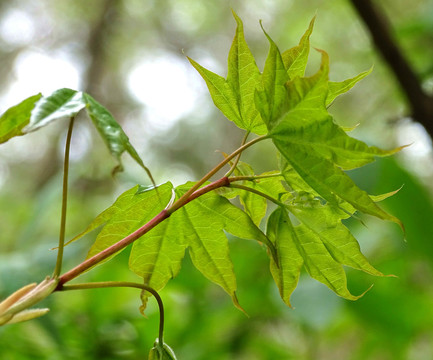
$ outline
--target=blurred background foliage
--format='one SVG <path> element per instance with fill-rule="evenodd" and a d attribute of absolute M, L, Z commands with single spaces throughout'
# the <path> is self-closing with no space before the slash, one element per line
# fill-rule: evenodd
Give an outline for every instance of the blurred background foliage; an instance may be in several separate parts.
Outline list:
<path fill-rule="evenodd" d="M 285 307 L 270 276 L 264 250 L 255 243 L 232 238 L 230 246 L 239 285 L 238 296 L 250 319 L 234 308 L 223 291 L 203 278 L 186 258 L 180 275 L 161 292 L 167 309 L 166 339 L 181 359 L 250 359 L 381 359 L 433 359 L 433 162 L 431 140 L 422 127 L 407 117 L 407 106 L 396 81 L 375 50 L 361 21 L 347 0 L 271 0 L 257 1 L 133 0 L 53 1 L 1 0 L 0 5 L 0 113 L 32 94 L 68 87 L 87 91 L 113 112 L 159 183 L 170 180 L 177 184 L 198 178 L 222 157 L 220 151 L 228 152 L 237 147 L 243 135 L 215 109 L 200 77 L 187 62 L 185 54 L 218 73 L 225 74 L 226 60 L 235 28 L 231 6 L 244 21 L 247 40 L 261 69 L 269 47 L 257 20 L 262 19 L 265 28 L 283 50 L 296 45 L 314 14 L 318 15 L 311 46 L 327 50 L 331 58 L 331 80 L 342 80 L 374 66 L 374 72 L 330 108 L 337 122 L 345 126 L 359 125 L 352 135 L 384 148 L 414 143 L 402 153 L 350 173 L 360 186 L 375 195 L 404 187 L 382 206 L 405 222 L 406 243 L 398 227 L 371 218 L 347 222 L 370 260 L 378 269 L 397 278 L 375 278 L 348 270 L 350 289 L 357 295 L 374 283 L 374 287 L 357 302 L 343 301 L 322 285 L 304 276 L 293 296 L 294 310 Z M 62 121 L 38 132 L 12 140 L 0 147 L 0 299 L 29 282 L 39 281 L 53 270 L 59 222 L 62 156 L 67 124 Z M 37 359 L 145 359 L 157 334 L 158 312 L 152 299 L 144 319 L 139 312 L 139 293 L 132 289 L 101 289 L 53 294 L 45 303 L 52 311 L 38 320 L 0 328 L 0 357 L 4 360 Z M 109 176 L 114 163 L 87 120 L 79 119 L 73 135 L 68 232 L 69 238 L 80 231 L 121 192 L 137 183 L 149 183 L 145 173 L 125 157 L 126 171 L 114 179 Z M 379 3 L 391 22 L 397 39 L 427 92 L 433 91 L 433 2 L 428 0 L 384 0 Z M 139 280 L 127 267 L 127 251 L 112 261 L 82 276 L 82 281 Z M 264 145 L 245 154 L 245 160 L 253 163 L 258 172 L 272 168 L 270 149 Z M 95 234 L 67 247 L 65 270 L 82 260 Z M 312 51 L 310 73 L 317 69 L 319 56 Z"/>

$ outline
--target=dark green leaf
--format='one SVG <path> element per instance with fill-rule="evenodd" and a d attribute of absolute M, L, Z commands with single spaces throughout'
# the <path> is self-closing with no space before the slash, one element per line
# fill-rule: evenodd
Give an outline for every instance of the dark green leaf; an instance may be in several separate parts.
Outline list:
<path fill-rule="evenodd" d="M 106 144 L 111 154 L 117 160 L 118 165 L 113 172 L 115 173 L 124 169 L 121 160 L 121 155 L 126 151 L 146 172 L 155 187 L 154 180 L 149 170 L 145 165 L 132 145 L 130 144 L 129 139 L 120 126 L 109 111 L 88 94 L 84 94 L 84 97 L 88 114 L 96 128 Z"/>
<path fill-rule="evenodd" d="M 30 132 L 38 129 L 41 127 L 45 126 L 51 122 L 58 119 L 69 118 L 76 116 L 78 112 L 86 106 L 85 100 L 83 97 L 83 93 L 71 89 L 63 88 L 56 91 L 47 97 L 44 97 L 38 101 L 32 112 L 29 125 L 23 130 L 26 132 Z"/>

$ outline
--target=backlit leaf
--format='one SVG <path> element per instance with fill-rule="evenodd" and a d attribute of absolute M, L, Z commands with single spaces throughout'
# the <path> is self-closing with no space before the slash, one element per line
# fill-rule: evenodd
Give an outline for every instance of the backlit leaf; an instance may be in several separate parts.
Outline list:
<path fill-rule="evenodd" d="M 265 67 L 262 76 L 262 82 L 263 90 L 256 90 L 255 97 L 255 104 L 260 113 L 263 120 L 266 124 L 267 128 L 270 130 L 274 127 L 287 108 L 288 100 L 285 85 L 289 78 L 278 47 L 262 27 L 263 31 L 267 38 L 270 44 L 269 52 L 265 63 Z"/>
<path fill-rule="evenodd" d="M 326 105 L 328 106 L 334 101 L 336 97 L 350 90 L 357 82 L 361 80 L 372 72 L 373 68 L 368 69 L 370 70 L 365 71 L 354 77 L 340 82 L 329 82 L 328 87 L 329 89 L 326 100 Z"/>
<path fill-rule="evenodd" d="M 184 206 L 175 212 L 166 220 L 134 243 L 130 259 L 130 267 L 134 272 L 143 277 L 146 284 L 157 290 L 162 289 L 170 278 L 177 275 L 183 255 L 184 249 L 188 248 L 192 260 L 196 268 L 206 277 L 223 288 L 232 298 L 235 305 L 240 308 L 236 295 L 236 280 L 229 254 L 228 242 L 224 230 L 240 238 L 256 240 L 268 244 L 269 240 L 254 224 L 252 220 L 240 209 L 233 205 L 225 198 L 214 193 L 207 193 Z M 194 184 L 189 183 L 175 189 L 178 198 Z"/>
<path fill-rule="evenodd" d="M 308 57 L 310 48 L 310 43 L 309 39 L 314 27 L 315 16 L 311 21 L 307 30 L 302 37 L 298 45 L 282 53 L 282 59 L 288 75 L 290 79 L 294 79 L 296 77 L 300 77 L 304 76 L 306 66 L 308 61 Z"/>
<path fill-rule="evenodd" d="M 86 105 L 82 92 L 78 92 L 74 90 L 65 88 L 54 91 L 51 95 L 41 98 L 37 103 L 32 112 L 29 125 L 23 130 L 26 132 L 30 132 L 38 129 L 46 125 L 55 120 L 66 118 L 70 118 L 76 116 L 78 112 L 82 110 Z"/>
<path fill-rule="evenodd" d="M 261 75 L 254 58 L 244 38 L 243 25 L 242 21 L 233 10 L 233 15 L 237 23 L 236 33 L 229 53 L 228 62 L 228 74 L 226 79 L 204 68 L 192 59 L 188 58 L 191 63 L 205 80 L 212 98 L 215 104 L 227 118 L 235 123 L 238 127 L 255 133 L 260 135 L 266 133 L 266 128 L 254 104 L 254 93 L 256 88 L 260 86 L 260 79 Z"/>
<path fill-rule="evenodd" d="M 278 266 L 272 258 L 270 266 L 272 275 L 279 289 L 281 297 L 288 306 L 291 306 L 290 297 L 298 283 L 301 269 L 304 263 L 304 261 L 297 248 L 296 242 L 293 239 L 297 236 L 289 220 L 287 215 L 283 209 L 278 208 L 269 216 L 266 231 L 268 237 L 274 244 L 277 250 Z"/>
<path fill-rule="evenodd" d="M 24 135 L 23 128 L 30 122 L 31 112 L 42 95 L 38 94 L 28 98 L 24 100 L 20 103 L 8 109 L 0 118 L 0 143 L 3 143 L 7 141 L 12 137 Z"/>
<path fill-rule="evenodd" d="M 287 83 L 288 110 L 278 121 L 277 125 L 273 128 L 270 134 L 275 145 L 286 160 L 308 186 L 329 202 L 337 206 L 344 200 L 356 209 L 379 218 L 393 221 L 401 225 L 400 221 L 380 208 L 369 196 L 366 192 L 358 188 L 352 180 L 342 170 L 361 166 L 373 160 L 375 156 L 386 156 L 400 150 L 384 151 L 374 147 L 369 147 L 360 141 L 351 138 L 333 122 L 328 113 L 325 104 L 327 88 L 329 61 L 327 54 L 322 51 L 322 62 L 320 70 L 313 77 L 297 78 Z"/>
<path fill-rule="evenodd" d="M 361 253 L 359 244 L 347 228 L 342 224 L 341 220 L 350 217 L 347 213 L 329 204 L 323 204 L 313 196 L 307 193 L 301 193 L 293 200 L 287 203 L 287 207 L 290 212 L 323 243 L 333 258 L 340 264 L 349 266 L 355 269 L 360 270 L 375 276 L 383 276 L 383 274 L 370 265 L 365 256 Z"/>
<path fill-rule="evenodd" d="M 89 258 L 117 242 L 125 237 L 146 223 L 163 210 L 170 200 L 172 195 L 172 184 L 168 182 L 152 190 L 137 193 L 138 186 L 128 190 L 119 196 L 115 203 L 99 215 L 89 226 L 83 233 L 76 237 L 77 239 L 92 230 L 102 225 L 104 225 L 98 235 L 87 256 Z"/>
<path fill-rule="evenodd" d="M 304 266 L 310 276 L 326 285 L 338 295 L 349 300 L 357 300 L 360 296 L 353 296 L 347 288 L 347 279 L 342 265 L 335 260 L 332 254 L 324 243 L 316 233 L 303 224 L 293 226 L 292 222 L 284 209 L 278 208 L 270 217 L 267 231 L 268 237 L 274 241 L 276 245 L 279 258 L 279 268 L 271 261 L 271 272 L 279 288 L 282 298 L 287 305 L 291 306 L 290 301 L 290 297 L 297 284 L 302 266 Z"/>

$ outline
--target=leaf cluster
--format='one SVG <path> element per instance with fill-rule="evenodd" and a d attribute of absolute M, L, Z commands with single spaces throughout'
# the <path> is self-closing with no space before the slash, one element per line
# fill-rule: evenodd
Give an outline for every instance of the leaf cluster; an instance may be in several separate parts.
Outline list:
<path fill-rule="evenodd" d="M 222 287 L 231 297 L 235 305 L 241 309 L 236 294 L 236 280 L 230 255 L 227 234 L 265 244 L 270 261 L 270 271 L 285 303 L 291 307 L 290 297 L 297 285 L 303 267 L 311 277 L 326 285 L 341 297 L 351 300 L 359 299 L 348 290 L 344 265 L 377 276 L 384 275 L 372 266 L 361 252 L 358 242 L 342 222 L 358 211 L 402 225 L 399 220 L 382 209 L 377 203 L 393 193 L 373 197 L 358 187 L 345 172 L 372 162 L 376 158 L 390 155 L 401 149 L 383 150 L 351 137 L 334 120 L 328 109 L 336 97 L 344 93 L 372 71 L 367 71 L 341 82 L 329 81 L 329 57 L 325 51 L 316 48 L 321 57 L 320 69 L 311 76 L 305 76 L 314 22 L 313 18 L 298 45 L 282 52 L 262 27 L 270 46 L 264 69 L 260 71 L 246 42 L 241 19 L 233 12 L 237 27 L 228 58 L 228 72 L 225 78 L 206 69 L 192 59 L 187 58 L 207 84 L 213 102 L 226 118 L 245 131 L 245 138 L 240 147 L 200 180 L 175 187 L 169 181 L 156 187 L 149 171 L 110 112 L 88 94 L 69 89 L 61 89 L 46 98 L 39 94 L 29 98 L 7 111 L 0 119 L 0 142 L 34 131 L 59 118 L 75 117 L 79 111 L 85 110 L 119 164 L 115 171 L 123 169 L 120 158 L 125 151 L 148 173 L 154 185 L 148 189 L 137 185 L 122 194 L 81 233 L 73 241 L 98 228 L 99 232 L 87 256 L 88 268 L 111 258 L 124 248 L 114 247 L 133 233 L 145 228 L 134 238 L 129 261 L 129 268 L 142 278 L 145 284 L 159 291 L 179 272 L 187 249 L 194 265 L 206 278 Z M 279 168 L 263 174 L 256 174 L 251 166 L 239 160 L 244 150 L 263 140 L 272 140 L 279 158 Z M 225 165 L 231 166 L 225 177 L 212 183 L 207 181 Z M 230 200 L 238 195 L 243 209 L 234 205 Z M 92 259 L 107 251 L 109 256 L 92 263 Z M 273 204 L 270 215 L 266 218 L 269 204 Z M 142 296 L 144 304 L 149 295 L 146 291 Z M 247 143 L 248 136 L 255 137 Z"/>

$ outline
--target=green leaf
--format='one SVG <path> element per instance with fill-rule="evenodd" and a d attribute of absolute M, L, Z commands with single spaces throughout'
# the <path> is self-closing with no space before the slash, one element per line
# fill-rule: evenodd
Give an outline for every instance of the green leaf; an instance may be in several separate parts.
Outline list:
<path fill-rule="evenodd" d="M 308 152 L 302 148 L 292 144 L 288 141 L 274 140 L 276 146 L 290 164 L 309 186 L 315 190 L 324 199 L 337 206 L 341 203 L 340 198 L 347 202 L 356 209 L 379 218 L 395 222 L 401 226 L 400 220 L 384 211 L 371 199 L 367 193 L 359 188 L 341 169 L 337 167 L 330 161 L 314 153 Z"/>
<path fill-rule="evenodd" d="M 148 360 L 175 360 L 177 359 L 173 350 L 166 344 L 161 345 L 157 339 L 154 344 L 154 346 L 150 351 L 149 355 Z"/>
<path fill-rule="evenodd" d="M 261 75 L 254 58 L 245 40 L 243 29 L 243 23 L 233 10 L 233 15 L 237 23 L 236 33 L 229 53 L 228 62 L 228 69 L 227 82 L 238 96 L 237 101 L 243 123 L 241 128 L 255 133 L 261 135 L 266 133 L 266 127 L 261 118 L 259 113 L 254 104 L 254 95 L 256 88 L 260 87 L 261 79 Z"/>
<path fill-rule="evenodd" d="M 205 80 L 214 103 L 228 119 L 234 122 L 238 127 L 255 133 L 261 135 L 266 133 L 266 128 L 254 104 L 254 93 L 256 88 L 260 86 L 260 72 L 256 64 L 253 56 L 244 38 L 243 25 L 242 21 L 233 10 L 233 15 L 237 23 L 236 33 L 229 53 L 228 62 L 228 71 L 227 80 L 220 76 L 204 68 L 192 59 L 188 58 L 191 63 Z"/>
<path fill-rule="evenodd" d="M 21 130 L 29 123 L 32 111 L 36 104 L 42 96 L 40 93 L 24 100 L 20 103 L 8 109 L 0 118 L 0 143 L 3 143 L 16 136 L 20 136 L 26 134 Z"/>
<path fill-rule="evenodd" d="M 292 240 L 296 237 L 296 235 L 284 209 L 278 208 L 269 216 L 266 231 L 268 237 L 274 244 L 277 250 L 278 264 L 271 258 L 270 267 L 271 273 L 279 289 L 281 297 L 287 305 L 291 307 L 290 298 L 298 283 L 301 269 L 304 263 L 304 261 L 297 248 L 296 242 Z"/>
<path fill-rule="evenodd" d="M 267 128 L 270 130 L 274 127 L 282 115 L 286 111 L 288 104 L 287 91 L 286 93 L 285 85 L 289 78 L 279 50 L 275 43 L 265 31 L 262 25 L 262 29 L 270 44 L 269 52 L 265 63 L 265 67 L 262 76 L 262 82 L 263 90 L 260 89 L 255 91 L 255 104 L 260 113 L 263 120 L 266 124 Z"/>
<path fill-rule="evenodd" d="M 144 283 L 158 291 L 164 287 L 169 279 L 177 275 L 183 255 L 184 249 L 188 247 L 191 258 L 195 266 L 205 277 L 222 287 L 232 298 L 235 305 L 240 308 L 236 295 L 236 280 L 229 254 L 228 242 L 224 230 L 240 238 L 256 240 L 268 244 L 269 242 L 265 235 L 257 228 L 249 217 L 240 209 L 230 203 L 227 199 L 214 193 L 207 193 L 184 206 L 175 212 L 166 220 L 153 229 L 145 236 L 134 243 L 130 259 L 130 268 L 144 279 Z M 175 189 L 178 198 L 191 187 L 193 183 L 189 183 Z"/>
<path fill-rule="evenodd" d="M 391 155 L 402 149 L 383 150 L 374 146 L 368 146 L 363 142 L 347 135 L 345 131 L 336 124 L 330 116 L 315 122 L 307 122 L 297 117 L 291 117 L 289 112 L 286 118 L 283 119 L 277 129 L 272 132 L 272 139 L 279 141 L 290 142 L 306 152 L 311 152 L 332 162 L 339 167 L 345 170 L 348 170 L 360 167 L 374 161 L 377 156 L 383 157 Z"/>
<path fill-rule="evenodd" d="M 106 144 L 111 154 L 118 161 L 118 166 L 112 171 L 115 173 L 123 170 L 123 166 L 121 160 L 121 155 L 126 151 L 146 172 L 154 186 L 156 185 L 150 171 L 145 165 L 132 145 L 130 144 L 129 139 L 120 126 L 109 111 L 88 94 L 84 94 L 84 98 L 86 102 L 86 106 L 87 112 L 97 130 Z"/>
<path fill-rule="evenodd" d="M 292 81 L 295 77 L 300 77 L 304 76 L 306 66 L 308 61 L 308 57 L 310 48 L 310 43 L 309 39 L 313 30 L 315 20 L 315 16 L 311 21 L 307 30 L 302 37 L 298 45 L 282 53 L 282 59 L 288 75 Z"/>
<path fill-rule="evenodd" d="M 326 105 L 329 106 L 334 101 L 336 97 L 350 90 L 354 85 L 372 72 L 373 67 L 368 70 L 359 74 L 353 78 L 347 79 L 341 82 L 329 82 L 328 86 L 329 90 L 326 100 Z"/>
<path fill-rule="evenodd" d="M 239 194 L 239 198 L 244 210 L 250 217 L 258 227 L 266 213 L 267 204 L 266 199 L 251 192 L 243 191 L 235 191 Z M 254 171 L 251 166 L 243 162 L 239 161 L 235 170 L 235 175 L 240 176 L 254 176 Z M 255 188 L 257 183 L 256 181 L 243 181 L 242 184 L 250 186 Z"/>
<path fill-rule="evenodd" d="M 333 255 L 318 235 L 302 223 L 294 227 L 285 209 L 279 208 L 270 216 L 268 224 L 267 234 L 270 239 L 274 241 L 277 248 L 279 263 L 279 268 L 271 261 L 271 271 L 280 292 L 282 298 L 287 305 L 291 306 L 290 297 L 297 284 L 302 266 L 304 266 L 309 275 L 327 286 L 338 295 L 349 300 L 355 300 L 364 295 L 356 296 L 352 295 L 347 288 L 347 279 L 342 265 L 335 260 Z"/>
<path fill-rule="evenodd" d="M 192 59 L 188 57 L 188 59 L 192 65 L 204 79 L 207 85 L 213 101 L 215 105 L 229 120 L 234 122 L 238 126 L 242 128 L 244 126 L 238 106 L 237 101 L 237 95 L 232 87 L 228 84 L 224 78 L 204 68 Z"/>
<path fill-rule="evenodd" d="M 44 126 L 57 119 L 70 118 L 76 116 L 79 111 L 83 109 L 86 105 L 82 92 L 78 92 L 74 90 L 66 88 L 57 90 L 47 97 L 41 98 L 36 104 L 31 114 L 29 125 L 23 130 L 26 132 L 34 131 Z"/>
<path fill-rule="evenodd" d="M 298 77 L 286 83 L 286 89 L 287 107 L 282 115 L 284 118 L 284 124 L 297 119 L 306 123 L 313 122 L 329 117 L 325 104 L 328 88 L 329 60 L 327 53 L 321 50 L 316 50 L 321 53 L 322 57 L 321 65 L 319 71 L 314 75 L 310 77 Z M 274 132 L 279 132 L 278 126 L 271 130 Z M 278 119 L 279 124 L 282 120 Z"/>
<path fill-rule="evenodd" d="M 349 217 L 348 213 L 328 204 L 323 204 L 312 195 L 308 193 L 300 193 L 296 198 L 287 203 L 287 207 L 292 214 L 319 239 L 320 239 L 331 255 L 338 263 L 349 266 L 355 269 L 360 270 L 375 276 L 383 276 L 383 274 L 370 265 L 365 256 L 361 253 L 359 244 L 347 228 L 342 224 L 341 220 Z"/>
<path fill-rule="evenodd" d="M 149 221 L 161 211 L 170 201 L 172 194 L 172 184 L 168 182 L 154 189 L 144 192 L 137 192 L 139 189 L 138 185 L 128 190 L 119 196 L 113 205 L 100 214 L 81 234 L 74 238 L 74 241 L 96 228 L 104 225 L 98 235 L 87 256 L 89 258 L 119 241 Z"/>
<path fill-rule="evenodd" d="M 304 182 L 308 184 L 308 188 L 303 190 L 309 191 L 310 187 L 322 197 L 336 206 L 341 205 L 341 198 L 356 209 L 379 218 L 396 222 L 401 226 L 401 222 L 396 218 L 382 210 L 369 196 L 366 192 L 359 189 L 356 185 L 342 170 L 354 168 L 373 161 L 374 156 L 387 156 L 399 150 L 384 151 L 374 147 L 369 147 L 361 141 L 351 138 L 333 122 L 327 111 L 325 103 L 327 92 L 329 61 L 327 54 L 322 51 L 322 62 L 320 70 L 311 77 L 297 78 L 287 83 L 288 110 L 279 120 L 270 133 L 274 143 L 285 159 L 302 179 L 302 181 L 293 177 L 299 186 Z"/>

